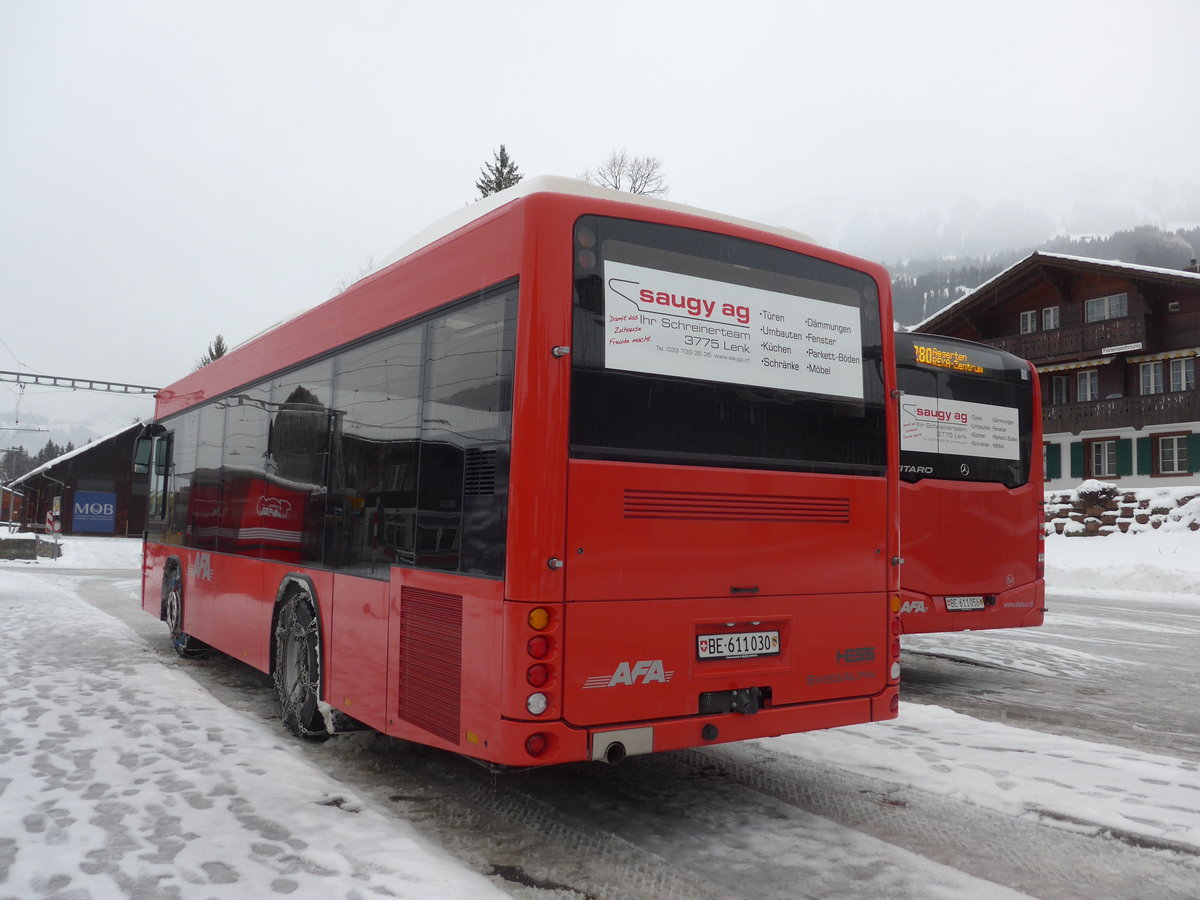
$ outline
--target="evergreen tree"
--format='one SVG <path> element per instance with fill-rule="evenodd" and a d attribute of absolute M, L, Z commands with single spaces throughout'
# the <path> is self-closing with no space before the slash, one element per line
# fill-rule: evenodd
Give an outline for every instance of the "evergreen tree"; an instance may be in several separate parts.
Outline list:
<path fill-rule="evenodd" d="M 228 352 L 228 348 L 224 340 L 222 335 L 218 334 L 208 346 L 205 352 L 197 362 L 196 369 L 198 369 L 209 364 L 215 360 L 223 356 Z"/>
<path fill-rule="evenodd" d="M 517 166 L 508 154 L 505 145 L 501 144 L 498 151 L 494 153 L 493 162 L 485 164 L 481 169 L 481 176 L 476 182 L 476 187 L 480 192 L 480 199 L 502 190 L 514 186 L 522 180 L 524 176 L 520 174 Z"/>

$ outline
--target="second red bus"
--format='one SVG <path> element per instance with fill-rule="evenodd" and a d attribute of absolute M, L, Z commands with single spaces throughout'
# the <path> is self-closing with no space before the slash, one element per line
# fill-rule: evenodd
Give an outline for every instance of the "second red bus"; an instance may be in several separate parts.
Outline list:
<path fill-rule="evenodd" d="M 895 335 L 897 380 L 900 391 L 901 547 L 901 617 L 905 633 L 960 631 L 1042 625 L 1045 610 L 1043 484 L 1040 454 L 1042 432 L 1039 381 L 1032 364 L 1016 356 L 978 343 L 931 334 L 899 333 Z"/>

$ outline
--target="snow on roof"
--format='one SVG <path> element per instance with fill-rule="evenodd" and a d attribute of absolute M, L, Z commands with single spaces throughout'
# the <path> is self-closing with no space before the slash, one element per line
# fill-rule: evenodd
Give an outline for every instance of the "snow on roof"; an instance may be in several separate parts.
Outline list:
<path fill-rule="evenodd" d="M 1002 279 L 1015 269 L 1029 264 L 1035 260 L 1055 261 L 1107 267 L 1157 276 L 1171 276 L 1194 281 L 1200 286 L 1200 273 L 1182 270 L 1128 263 L 1118 260 L 1106 260 L 1042 251 L 1037 251 L 1013 264 L 912 327 L 913 331 L 919 331 L 928 323 L 942 316 Z"/>
<path fill-rule="evenodd" d="M 778 234 L 794 239 L 812 242 L 811 237 L 790 228 L 769 225 L 683 204 L 643 195 L 632 194 L 594 185 L 584 181 L 566 177 L 541 175 L 524 179 L 515 186 L 488 196 L 441 219 L 415 235 L 394 251 L 375 271 L 379 271 L 494 210 L 523 197 L 538 193 L 555 193 L 635 204 L 651 208 L 679 212 L 736 224 Z"/>
<path fill-rule="evenodd" d="M 683 213 L 769 232 L 791 239 L 812 243 L 813 238 L 799 231 L 783 226 L 775 226 L 652 197 L 597 186 L 581 180 L 559 176 L 540 175 L 525 178 L 516 185 L 469 204 L 443 217 L 411 237 L 390 254 L 360 281 L 373 275 L 498 209 L 521 198 L 538 193 L 555 193 L 606 200 Z M 237 345 L 247 344 L 301 314 L 311 307 L 307 307 L 273 324 Z"/>
<path fill-rule="evenodd" d="M 139 421 L 122 427 L 110 434 L 94 440 L 73 449 L 41 465 L 10 482 L 10 486 L 18 485 L 39 474 L 123 434 L 135 428 L 143 428 L 143 423 Z"/>

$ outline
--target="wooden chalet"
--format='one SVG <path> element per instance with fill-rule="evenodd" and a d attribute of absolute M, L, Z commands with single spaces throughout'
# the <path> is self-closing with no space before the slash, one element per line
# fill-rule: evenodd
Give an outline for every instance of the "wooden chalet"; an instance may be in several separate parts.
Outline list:
<path fill-rule="evenodd" d="M 1188 270 L 1173 270 L 1041 252 L 1035 252 L 913 328 L 983 342 L 1031 360 L 1039 370 L 1043 400 L 1044 458 L 1047 490 L 1069 487 L 1084 479 L 1095 478 L 1131 487 L 1200 483 L 1200 397 L 1196 379 L 1197 357 L 1200 353 L 1200 273 L 1194 260 Z"/>

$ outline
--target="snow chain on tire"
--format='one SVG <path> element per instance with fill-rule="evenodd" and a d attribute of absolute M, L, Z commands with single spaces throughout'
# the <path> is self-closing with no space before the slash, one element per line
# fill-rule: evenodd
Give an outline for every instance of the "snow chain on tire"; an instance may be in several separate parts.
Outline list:
<path fill-rule="evenodd" d="M 317 618 L 310 594 L 298 589 L 287 597 L 280 610 L 274 633 L 275 649 L 273 679 L 281 707 L 281 716 L 284 726 L 295 735 L 310 740 L 323 740 L 331 735 L 320 707 L 321 673 L 320 637 Z"/>

